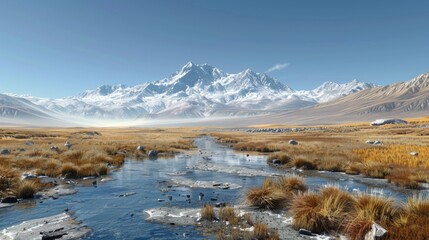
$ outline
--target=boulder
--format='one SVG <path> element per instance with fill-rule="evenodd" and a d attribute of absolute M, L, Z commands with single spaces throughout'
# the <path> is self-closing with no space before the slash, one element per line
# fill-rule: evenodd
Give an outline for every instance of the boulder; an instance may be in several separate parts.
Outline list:
<path fill-rule="evenodd" d="M 382 238 L 387 234 L 387 230 L 382 227 L 376 223 L 373 223 L 370 231 L 366 234 L 364 239 L 367 240 L 377 240 Z"/>
<path fill-rule="evenodd" d="M 271 162 L 274 164 L 281 164 L 281 161 L 279 159 L 275 159 Z"/>
<path fill-rule="evenodd" d="M 414 156 L 418 156 L 420 154 L 417 152 L 410 152 L 410 155 Z"/>
<path fill-rule="evenodd" d="M 289 140 L 288 144 L 289 143 L 291 145 L 298 145 L 298 142 L 295 140 Z"/>
<path fill-rule="evenodd" d="M 73 145 L 73 144 L 67 141 L 66 142 L 64 145 L 67 149 L 70 149 Z"/>
<path fill-rule="evenodd" d="M 367 144 L 373 145 L 375 141 L 371 140 L 367 140 L 366 143 Z"/>
<path fill-rule="evenodd" d="M 374 126 L 381 126 L 387 124 L 407 124 L 407 121 L 400 119 L 378 119 L 374 121 L 369 125 Z"/>
<path fill-rule="evenodd" d="M 158 155 L 158 151 L 154 150 L 150 150 L 148 153 L 148 157 L 151 158 L 156 158 Z"/>
<path fill-rule="evenodd" d="M 144 151 L 145 149 L 145 147 L 140 145 L 141 146 L 137 146 L 136 150 L 139 151 Z"/>
<path fill-rule="evenodd" d="M 378 140 L 375 140 L 373 144 L 376 145 L 382 145 L 382 142 Z"/>
<path fill-rule="evenodd" d="M 21 177 L 22 180 L 25 180 L 37 178 L 37 176 L 31 173 L 23 173 Z"/>
<path fill-rule="evenodd" d="M 57 152 L 61 151 L 60 150 L 57 146 L 53 146 L 49 148 L 51 149 L 50 150 Z"/>
<path fill-rule="evenodd" d="M 13 196 L 8 196 L 1 200 L 1 203 L 17 203 L 18 201 L 17 197 Z"/>
<path fill-rule="evenodd" d="M 25 144 L 29 146 L 33 145 L 35 143 L 32 141 L 27 141 Z"/>
<path fill-rule="evenodd" d="M 0 151 L 0 155 L 7 155 L 11 153 L 12 152 L 8 149 L 1 149 Z"/>

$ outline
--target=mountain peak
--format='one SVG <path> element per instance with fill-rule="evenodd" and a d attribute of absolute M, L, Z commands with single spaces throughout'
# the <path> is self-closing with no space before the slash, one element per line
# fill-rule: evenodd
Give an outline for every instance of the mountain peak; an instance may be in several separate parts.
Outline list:
<path fill-rule="evenodd" d="M 190 61 L 186 63 L 182 68 L 182 70 L 187 70 L 191 69 L 195 66 L 197 66 L 192 62 Z"/>

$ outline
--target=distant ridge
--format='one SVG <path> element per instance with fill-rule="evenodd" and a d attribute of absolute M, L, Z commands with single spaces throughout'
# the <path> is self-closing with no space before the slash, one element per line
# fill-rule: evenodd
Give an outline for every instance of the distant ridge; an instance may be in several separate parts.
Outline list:
<path fill-rule="evenodd" d="M 259 119 L 260 122 L 278 122 L 284 119 L 288 122 L 308 124 L 331 123 L 358 121 L 371 121 L 377 118 L 399 118 L 429 116 L 429 73 L 425 73 L 405 82 L 397 83 L 385 86 L 370 88 L 324 103 L 318 104 L 308 108 L 274 116 L 268 117 L 264 120 Z"/>

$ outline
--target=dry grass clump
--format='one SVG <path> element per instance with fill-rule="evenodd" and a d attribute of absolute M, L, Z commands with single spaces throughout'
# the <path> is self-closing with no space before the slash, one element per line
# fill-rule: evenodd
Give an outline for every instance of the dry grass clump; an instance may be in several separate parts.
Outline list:
<path fill-rule="evenodd" d="M 246 199 L 248 204 L 255 207 L 262 209 L 272 209 L 270 210 L 287 208 L 294 194 L 303 191 L 308 190 L 302 178 L 296 177 L 284 177 L 278 178 L 274 180 L 268 176 L 264 181 L 261 188 L 253 188 L 248 191 L 246 195 Z"/>
<path fill-rule="evenodd" d="M 42 166 L 38 169 L 36 170 L 36 174 L 38 175 L 52 177 L 58 177 L 61 173 L 61 165 L 59 161 L 57 160 L 52 159 L 52 160 L 45 161 Z"/>
<path fill-rule="evenodd" d="M 24 181 L 20 182 L 17 189 L 16 190 L 16 196 L 19 198 L 27 199 L 29 198 L 33 198 L 34 194 L 37 192 L 37 188 L 34 182 L 30 181 Z"/>
<path fill-rule="evenodd" d="M 344 172 L 346 168 L 346 161 L 343 160 L 345 159 L 340 159 L 332 157 L 332 158 L 317 159 L 313 162 L 316 164 L 318 170 L 326 171 L 339 172 Z"/>
<path fill-rule="evenodd" d="M 290 177 L 279 177 L 275 183 L 276 188 L 280 189 L 287 193 L 292 193 L 296 194 L 300 192 L 304 192 L 308 190 L 308 188 L 305 183 L 303 177 L 294 176 Z"/>
<path fill-rule="evenodd" d="M 61 169 L 61 174 L 66 178 L 77 178 L 78 176 L 78 169 L 75 165 L 70 163 L 67 163 L 63 165 Z"/>
<path fill-rule="evenodd" d="M 318 194 L 314 193 L 309 193 L 297 195 L 293 200 L 291 210 L 293 217 L 293 227 L 298 229 L 300 228 L 304 228 L 316 233 L 335 231 L 343 230 L 344 224 L 344 220 L 353 208 L 355 201 L 353 197 L 349 194 L 340 190 L 340 189 L 333 187 L 327 187 Z"/>
<path fill-rule="evenodd" d="M 241 219 L 237 216 L 233 207 L 221 207 L 219 211 L 219 216 L 220 220 L 224 221 L 228 221 L 230 225 L 237 225 L 239 224 Z"/>
<path fill-rule="evenodd" d="M 319 213 L 320 209 L 320 205 L 321 199 L 319 195 L 314 193 L 307 193 L 296 196 L 293 200 L 291 210 L 293 217 L 293 221 L 292 225 L 295 229 L 304 228 L 316 233 L 324 230 L 323 226 L 323 222 L 326 221 Z"/>
<path fill-rule="evenodd" d="M 350 163 L 350 165 L 349 163 L 345 169 L 345 173 L 351 175 L 357 175 L 361 173 L 362 171 L 363 165 L 359 163 Z"/>
<path fill-rule="evenodd" d="M 275 159 L 278 164 L 286 164 L 290 162 L 291 161 L 291 157 L 284 153 L 273 153 L 268 156 L 267 161 L 269 163 L 273 163 L 273 162 Z"/>
<path fill-rule="evenodd" d="M 372 227 L 373 221 L 365 219 L 355 219 L 347 225 L 345 230 L 347 234 L 347 237 L 352 240 L 360 240 L 364 239 L 366 234 L 370 231 Z"/>
<path fill-rule="evenodd" d="M 88 163 L 87 164 L 81 165 L 77 170 L 77 176 L 80 178 L 94 176 L 98 176 L 96 169 L 96 166 L 92 164 Z"/>
<path fill-rule="evenodd" d="M 264 152 L 262 153 L 276 152 L 280 150 L 278 147 L 268 144 L 261 142 L 241 142 L 236 144 L 232 147 L 236 150 L 243 151 Z"/>
<path fill-rule="evenodd" d="M 396 185 L 404 188 L 413 189 L 420 189 L 421 187 L 419 183 L 415 177 L 413 171 L 403 169 L 401 170 L 392 171 L 388 176 L 385 177 L 389 180 L 388 181 Z"/>
<path fill-rule="evenodd" d="M 429 198 L 418 197 L 410 198 L 404 208 L 394 203 L 393 199 L 365 194 L 354 196 L 335 187 L 328 187 L 323 189 L 318 193 L 308 193 L 296 195 L 292 203 L 291 210 L 293 217 L 292 226 L 297 229 L 304 228 L 316 233 L 329 233 L 333 232 L 345 234 L 349 239 L 356 240 L 364 239 L 365 236 L 371 228 L 373 223 L 377 223 L 388 231 L 387 239 L 429 239 L 429 221 Z"/>
<path fill-rule="evenodd" d="M 311 161 L 302 157 L 300 157 L 293 159 L 292 164 L 292 165 L 299 169 L 308 170 L 312 170 L 317 168 L 317 166 Z"/>
<path fill-rule="evenodd" d="M 207 204 L 203 206 L 200 212 L 201 216 L 202 219 L 204 220 L 211 221 L 215 219 L 216 218 L 213 206 L 208 204 Z"/>
<path fill-rule="evenodd" d="M 429 198 L 426 197 L 426 198 L 421 195 L 419 196 L 414 196 L 408 199 L 408 200 L 405 206 L 405 210 L 410 214 L 427 217 L 429 218 Z"/>
<path fill-rule="evenodd" d="M 362 173 L 366 176 L 374 178 L 378 178 L 382 179 L 386 177 L 390 174 L 391 170 L 392 169 L 388 166 L 382 163 L 372 162 L 365 164 L 364 168 L 362 169 Z"/>
<path fill-rule="evenodd" d="M 254 188 L 250 189 L 247 193 L 247 201 L 251 206 L 256 207 L 262 209 L 281 209 L 285 207 L 288 201 L 289 197 L 281 190 L 271 187 L 267 188 Z"/>
<path fill-rule="evenodd" d="M 372 223 L 377 223 L 388 230 L 393 227 L 399 225 L 403 220 L 403 216 L 404 212 L 403 209 L 395 205 L 392 199 L 386 198 L 379 196 L 365 195 L 361 195 L 356 197 L 356 203 L 353 211 L 351 211 L 345 231 L 347 235 L 352 239 L 362 239 L 362 235 L 368 231 L 371 227 Z"/>
<path fill-rule="evenodd" d="M 359 219 L 371 220 L 385 226 L 388 226 L 394 224 L 396 220 L 401 216 L 399 215 L 403 212 L 400 207 L 395 205 L 393 199 L 383 197 L 379 196 L 368 195 L 364 194 L 366 195 L 361 195 L 356 198 L 356 202 L 354 210 L 352 215 Z"/>
<path fill-rule="evenodd" d="M 108 166 L 107 168 L 106 164 L 101 164 L 96 167 L 96 172 L 98 176 L 100 176 L 107 175 L 108 173 Z"/>
<path fill-rule="evenodd" d="M 252 226 L 254 227 L 253 235 L 254 239 L 261 240 L 265 240 L 269 238 L 269 234 L 267 225 L 263 223 L 256 223 Z"/>
<path fill-rule="evenodd" d="M 429 199 L 421 195 L 409 198 L 405 206 L 405 213 L 402 213 L 400 221 L 396 224 L 390 227 L 388 234 L 387 239 L 391 240 L 410 239 L 429 239 L 429 231 L 426 230 L 429 229 Z"/>

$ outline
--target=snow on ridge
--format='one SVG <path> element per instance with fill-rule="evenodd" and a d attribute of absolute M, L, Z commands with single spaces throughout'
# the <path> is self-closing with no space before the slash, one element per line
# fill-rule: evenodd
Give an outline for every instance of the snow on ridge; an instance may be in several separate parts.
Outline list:
<path fill-rule="evenodd" d="M 226 73 L 219 69 L 206 64 L 196 64 L 189 62 L 178 71 L 167 78 L 158 81 L 145 83 L 129 87 L 120 84 L 116 85 L 103 85 L 94 90 L 87 90 L 76 96 L 66 97 L 58 99 L 50 99 L 27 96 L 21 96 L 36 104 L 44 107 L 54 112 L 94 118 L 135 118 L 147 115 L 154 116 L 158 114 L 186 117 L 207 117 L 214 113 L 221 115 L 223 111 L 227 115 L 234 114 L 231 110 L 245 113 L 267 111 L 280 108 L 295 109 L 331 100 L 338 97 L 347 95 L 374 86 L 373 84 L 359 82 L 355 80 L 349 83 L 341 84 L 326 82 L 314 90 L 308 91 L 297 91 L 293 90 L 281 82 L 263 73 L 256 73 L 249 69 L 236 73 Z"/>

